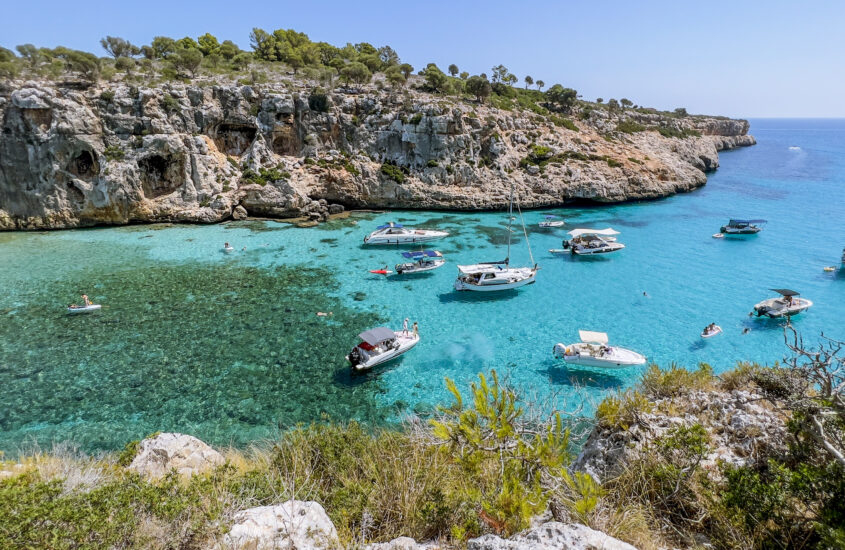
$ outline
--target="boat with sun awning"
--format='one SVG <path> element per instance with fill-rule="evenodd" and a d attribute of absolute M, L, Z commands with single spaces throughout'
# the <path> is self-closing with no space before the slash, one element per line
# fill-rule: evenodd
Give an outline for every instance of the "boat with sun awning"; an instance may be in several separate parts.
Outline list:
<path fill-rule="evenodd" d="M 621 347 L 608 345 L 608 334 L 601 332 L 579 330 L 580 342 L 568 345 L 559 343 L 554 346 L 553 353 L 555 357 L 562 358 L 568 363 L 585 366 L 612 368 L 618 368 L 646 364 L 646 358 L 637 352 Z"/>
<path fill-rule="evenodd" d="M 754 312 L 758 317 L 765 316 L 772 318 L 787 317 L 800 313 L 810 308 L 814 303 L 810 300 L 799 297 L 799 293 L 793 290 L 787 289 L 770 289 L 774 292 L 780 294 L 780 297 L 772 298 L 760 302 L 754 306 Z"/>
<path fill-rule="evenodd" d="M 762 231 L 763 225 L 767 223 L 767 220 L 763 219 L 730 219 L 728 224 L 721 227 L 720 232 L 725 236 L 731 236 L 735 237 L 740 236 L 746 236 L 755 235 Z"/>
<path fill-rule="evenodd" d="M 544 228 L 552 228 L 561 227 L 565 225 L 565 220 L 558 219 L 558 216 L 552 215 L 544 215 L 544 221 L 539 222 L 539 227 Z"/>
<path fill-rule="evenodd" d="M 411 261 L 398 264 L 395 265 L 395 271 L 397 275 L 429 272 L 446 264 L 441 252 L 434 250 L 423 250 L 421 251 L 403 252 L 402 256 Z"/>
<path fill-rule="evenodd" d="M 358 336 L 361 341 L 346 357 L 353 371 L 358 372 L 368 370 L 375 366 L 397 358 L 411 349 L 419 342 L 419 335 L 410 331 L 394 331 L 387 327 L 377 327 L 361 333 Z"/>
<path fill-rule="evenodd" d="M 615 252 L 623 249 L 626 246 L 616 241 L 616 236 L 620 233 L 612 228 L 598 229 L 593 229 L 577 228 L 567 233 L 571 237 L 563 242 L 563 249 L 568 250 L 575 255 L 594 255 Z"/>

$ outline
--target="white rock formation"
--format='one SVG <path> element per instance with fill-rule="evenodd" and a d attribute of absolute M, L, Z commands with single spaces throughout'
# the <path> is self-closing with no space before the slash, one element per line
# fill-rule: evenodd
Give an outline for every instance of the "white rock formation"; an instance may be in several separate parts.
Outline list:
<path fill-rule="evenodd" d="M 291 500 L 279 505 L 258 507 L 244 510 L 234 515 L 232 528 L 224 537 L 220 550 L 324 550 L 340 548 L 335 527 L 319 503 L 311 501 L 307 502 Z"/>
<path fill-rule="evenodd" d="M 565 524 L 557 522 L 549 522 L 518 534 L 510 539 L 503 539 L 494 535 L 487 535 L 474 539 L 470 539 L 467 544 L 467 550 L 637 550 L 633 546 L 581 524 Z"/>
<path fill-rule="evenodd" d="M 190 476 L 223 464 L 225 461 L 222 455 L 202 441 L 192 436 L 175 433 L 163 433 L 151 438 L 143 440 L 139 445 L 138 452 L 128 468 L 150 479 L 157 479 L 163 477 L 171 470 L 175 470 L 181 475 Z"/>

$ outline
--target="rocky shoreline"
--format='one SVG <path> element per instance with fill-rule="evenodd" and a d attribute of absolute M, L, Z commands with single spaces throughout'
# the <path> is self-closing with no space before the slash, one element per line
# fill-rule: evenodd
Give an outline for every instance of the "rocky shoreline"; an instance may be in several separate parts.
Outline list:
<path fill-rule="evenodd" d="M 38 81 L 11 81 L 0 87 L 0 230 L 34 230 L 156 222 L 212 223 L 251 216 L 319 221 L 350 208 L 400 208 L 451 210 L 482 210 L 506 207 L 511 183 L 523 208 L 553 207 L 579 201 L 604 203 L 661 198 L 705 185 L 706 173 L 719 167 L 718 151 L 755 144 L 747 121 L 696 116 L 673 117 L 666 114 L 584 108 L 577 119 L 546 116 L 526 110 L 504 110 L 453 97 L 434 95 L 411 89 L 396 91 L 369 86 L 358 89 L 338 88 L 323 95 L 308 81 L 289 80 L 265 84 L 167 83 L 152 87 L 113 84 L 105 87 L 78 82 L 55 84 Z"/>

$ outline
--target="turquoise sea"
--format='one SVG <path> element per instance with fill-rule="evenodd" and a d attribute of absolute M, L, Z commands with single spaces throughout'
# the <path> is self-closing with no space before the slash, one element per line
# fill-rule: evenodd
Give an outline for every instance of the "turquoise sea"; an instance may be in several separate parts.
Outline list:
<path fill-rule="evenodd" d="M 454 292 L 455 264 L 504 259 L 505 214 L 397 211 L 380 214 L 362 213 L 307 230 L 271 220 L 209 225 L 161 225 L 34 233 L 0 233 L 0 450 L 10 454 L 67 439 L 90 451 L 120 448 L 127 442 L 158 430 L 188 432 L 212 443 L 242 445 L 272 436 L 300 422 L 356 419 L 372 425 L 391 422 L 450 401 L 442 379 L 451 377 L 464 387 L 480 372 L 495 368 L 532 398 L 554 400 L 559 407 L 589 413 L 602 396 L 635 383 L 643 367 L 609 371 L 568 368 L 550 354 L 555 343 L 577 341 L 579 329 L 606 331 L 612 343 L 638 350 L 659 365 L 709 363 L 719 372 L 742 360 L 772 363 L 785 355 L 781 322 L 748 317 L 749 310 L 775 287 L 793 288 L 816 304 L 793 322 L 808 341 L 816 342 L 821 332 L 845 340 L 845 270 L 825 273 L 824 266 L 839 265 L 845 241 L 845 120 L 753 120 L 751 130 L 759 145 L 720 154 L 721 167 L 701 190 L 659 201 L 524 212 L 534 257 L 542 268 L 535 284 L 510 293 L 484 296 Z M 363 236 L 388 220 L 449 230 L 452 236 L 434 245 L 448 258 L 446 267 L 415 278 L 387 278 L 367 272 L 402 260 L 397 247 L 362 247 Z M 362 376 L 350 376 L 344 358 L 360 332 L 382 323 L 399 328 L 405 316 L 419 323 L 422 342 L 402 359 Z M 615 227 L 627 249 L 602 259 L 551 256 L 569 228 Z M 760 236 L 739 242 L 711 238 L 730 217 L 763 217 L 770 221 Z M 105 308 L 94 315 L 68 316 L 63 308 L 85 292 Z M 515 231 L 512 260 L 517 266 L 529 263 L 524 237 Z M 566 228 L 541 231 L 537 224 L 547 212 L 566 218 Z M 722 325 L 724 333 L 705 342 L 698 335 L 710 321 Z M 224 256 L 222 242 L 231 242 L 238 252 Z"/>

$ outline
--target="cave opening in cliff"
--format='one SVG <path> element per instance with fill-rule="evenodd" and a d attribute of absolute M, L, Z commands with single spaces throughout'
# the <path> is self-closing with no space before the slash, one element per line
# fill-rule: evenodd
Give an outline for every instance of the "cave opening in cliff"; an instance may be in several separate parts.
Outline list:
<path fill-rule="evenodd" d="M 254 140 L 257 133 L 257 126 L 244 123 L 221 123 L 215 129 L 212 136 L 214 142 L 218 150 L 223 153 L 229 155 L 240 156 L 250 147 Z"/>
<path fill-rule="evenodd" d="M 99 172 L 99 166 L 95 157 L 91 151 L 83 150 L 71 160 L 68 166 L 68 171 L 78 177 L 83 178 L 90 178 L 97 175 Z"/>
<path fill-rule="evenodd" d="M 140 170 L 140 179 L 144 195 L 148 198 L 154 198 L 166 195 L 171 193 L 183 185 L 185 180 L 184 173 L 184 159 L 181 155 L 167 154 L 153 154 L 138 160 L 138 166 Z"/>

